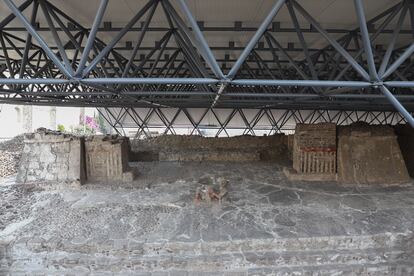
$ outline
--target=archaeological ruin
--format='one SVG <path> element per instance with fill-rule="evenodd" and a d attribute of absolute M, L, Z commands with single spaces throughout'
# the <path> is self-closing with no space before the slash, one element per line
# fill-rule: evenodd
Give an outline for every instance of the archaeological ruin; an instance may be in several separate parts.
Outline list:
<path fill-rule="evenodd" d="M 81 157 L 84 150 L 84 143 L 83 138 L 51 131 L 44 129 L 39 129 L 36 133 L 32 133 L 25 135 L 23 152 L 20 161 L 16 181 L 20 183 L 40 182 L 42 183 L 49 182 L 58 183 L 63 182 L 81 184 L 85 181 L 84 158 Z"/>
<path fill-rule="evenodd" d="M 399 143 L 409 132 L 401 132 L 402 127 L 372 126 L 362 123 L 345 126 L 323 123 L 319 124 L 298 124 L 294 135 L 274 135 L 259 137 L 247 135 L 228 138 L 205 138 L 198 136 L 160 136 L 147 139 L 133 140 L 115 135 L 81 137 L 44 129 L 26 135 L 20 142 L 20 162 L 15 184 L 5 182 L 1 186 L 1 207 L 11 211 L 0 214 L 0 221 L 10 223 L 0 228 L 3 238 L 0 243 L 1 271 L 37 273 L 41 271 L 65 273 L 101 272 L 108 271 L 115 273 L 146 271 L 171 271 L 180 275 L 190 275 L 224 265 L 234 271 L 240 271 L 240 267 L 248 267 L 251 275 L 271 275 L 273 263 L 277 262 L 283 271 L 294 274 L 306 267 L 311 271 L 327 270 L 329 274 L 344 271 L 350 274 L 364 275 L 369 272 L 403 275 L 412 271 L 411 258 L 413 252 L 414 236 L 410 229 L 414 219 L 411 210 L 414 193 Z M 44 268 L 48 264 L 53 264 L 53 268 Z"/>
<path fill-rule="evenodd" d="M 386 126 L 367 126 L 363 124 L 362 125 L 348 126 L 340 127 L 338 135 L 338 177 L 340 182 L 354 184 L 356 183 L 369 185 L 381 183 L 391 185 L 401 183 L 408 183 L 410 180 L 405 162 L 393 128 Z"/>
<path fill-rule="evenodd" d="M 37 275 L 226 276 L 352 276 L 414 276 L 414 0 L 356 0 L 352 1 L 288 0 L 123 0 L 1 0 L 0 10 L 0 276 Z"/>
<path fill-rule="evenodd" d="M 115 136 L 96 136 L 88 137 L 85 142 L 85 151 L 84 155 L 85 163 L 86 177 L 88 181 L 125 181 L 123 182 L 133 181 L 134 177 L 134 172 L 130 169 L 128 164 L 129 158 L 129 142 L 128 138 Z"/>

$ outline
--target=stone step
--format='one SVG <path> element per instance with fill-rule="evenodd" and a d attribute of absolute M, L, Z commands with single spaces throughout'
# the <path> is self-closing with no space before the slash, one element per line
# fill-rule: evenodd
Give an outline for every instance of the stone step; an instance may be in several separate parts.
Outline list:
<path fill-rule="evenodd" d="M 398 248 L 409 248 L 413 242 L 412 233 L 392 233 L 388 232 L 374 235 L 332 236 L 312 237 L 265 239 L 256 239 L 217 241 L 211 241 L 207 242 L 203 241 L 187 242 L 175 241 L 152 243 L 135 241 L 126 239 L 110 240 L 99 242 L 90 242 L 76 239 L 70 240 L 66 240 L 56 239 L 46 240 L 38 238 L 32 239 L 21 239 L 13 244 L 13 249 L 18 251 L 39 252 L 47 252 L 62 251 L 70 253 L 96 253 L 118 257 L 123 257 L 127 254 L 138 255 L 145 257 L 164 256 L 212 255 L 219 254 L 236 254 L 242 252 L 293 252 L 351 250 L 387 249 Z"/>
<path fill-rule="evenodd" d="M 9 269 L 9 273 L 19 273 L 23 272 L 35 274 L 44 273 L 48 274 L 78 271 L 77 275 L 84 273 L 97 273 L 106 272 L 117 273 L 130 271 L 153 273 L 164 271 L 172 272 L 177 271 L 199 273 L 194 275 L 216 275 L 228 273 L 248 273 L 248 275 L 274 275 L 270 273 L 309 271 L 327 272 L 319 275 L 335 275 L 334 272 L 343 271 L 348 271 L 350 276 L 354 271 L 375 272 L 382 272 L 386 275 L 411 275 L 414 271 L 410 258 L 403 261 L 398 261 L 401 252 L 394 252 L 383 254 L 379 258 L 374 252 L 362 258 L 363 253 L 345 255 L 337 254 L 335 260 L 328 263 L 323 263 L 325 259 L 333 256 L 323 257 L 323 253 L 319 252 L 316 256 L 296 254 L 284 254 L 290 261 L 295 260 L 288 265 L 283 264 L 286 260 L 277 259 L 268 255 L 263 262 L 263 256 L 255 259 L 251 256 L 247 258 L 250 262 L 244 260 L 242 254 L 238 256 L 204 256 L 181 258 L 166 258 L 162 257 L 144 258 L 119 258 L 81 255 L 75 256 L 68 256 L 64 253 L 48 254 L 37 254 L 43 257 L 35 255 L 28 259 L 15 260 Z M 407 273 L 395 274 L 390 272 L 404 271 Z M 308 260 L 306 262 L 300 261 L 303 257 Z M 347 262 L 337 262 L 341 259 Z M 370 275 L 378 275 L 374 273 Z"/>
<path fill-rule="evenodd" d="M 319 267 L 308 267 L 286 268 L 271 267 L 251 269 L 246 272 L 242 272 L 244 276 L 263 276 L 276 275 L 280 276 L 295 275 L 310 275 L 314 276 L 321 275 L 339 275 L 343 276 L 347 275 L 351 276 L 359 275 L 382 276 L 400 276 L 413 275 L 414 271 L 412 265 L 390 264 L 376 264 L 372 265 L 334 265 Z M 182 274 L 189 276 L 192 274 Z M 226 275 L 225 271 L 222 275 Z M 203 275 L 201 274 L 193 274 L 196 275 Z"/>
<path fill-rule="evenodd" d="M 298 271 L 302 270 L 317 271 L 334 271 L 337 267 L 354 268 L 363 271 L 369 268 L 376 269 L 383 268 L 384 275 L 389 271 L 403 267 L 410 268 L 412 256 L 403 247 L 399 240 L 391 235 L 377 235 L 368 242 L 348 242 L 348 249 L 340 248 L 332 249 L 333 243 L 320 243 L 322 250 L 311 250 L 304 248 L 295 249 L 284 247 L 274 248 L 275 250 L 269 251 L 263 250 L 263 246 L 255 247 L 245 245 L 240 251 L 233 251 L 237 248 L 218 248 L 199 251 L 172 251 L 173 246 L 166 247 L 150 245 L 136 246 L 134 250 L 131 246 L 110 251 L 92 251 L 85 247 L 78 246 L 67 251 L 62 248 L 51 248 L 40 244 L 37 249 L 31 243 L 27 243 L 27 247 L 15 245 L 16 255 L 10 252 L 9 260 L 13 259 L 10 270 L 17 273 L 27 270 L 28 267 L 33 269 L 32 273 L 39 273 L 47 267 L 49 273 L 79 270 L 79 272 L 99 272 L 110 271 L 116 273 L 123 271 L 142 271 L 154 273 L 158 271 L 178 271 L 211 273 L 224 272 L 250 273 L 247 275 L 270 275 L 261 273 L 270 269 L 277 271 Z M 268 241 L 268 248 L 272 248 L 272 243 Z M 353 237 L 356 241 L 362 237 Z M 392 246 L 381 247 L 385 244 Z M 316 244 L 309 244 L 315 248 Z M 184 247 L 189 245 L 182 243 Z M 384 236 L 389 238 L 384 240 Z M 291 239 L 293 244 L 295 239 Z M 341 246 L 346 247 L 345 243 Z M 174 246 L 178 246 L 178 242 Z"/>
<path fill-rule="evenodd" d="M 116 275 L 151 276 L 287 276 L 296 275 L 329 276 L 333 275 L 350 276 L 360 275 L 379 276 L 402 276 L 413 275 L 413 271 L 412 267 L 399 265 L 386 264 L 384 265 L 372 265 L 338 266 L 334 266 L 319 268 L 311 267 L 289 268 L 277 268 L 273 267 L 253 269 L 238 271 L 217 271 L 213 272 L 197 271 L 192 271 L 178 270 L 146 272 L 138 270 L 132 270 L 128 268 L 114 273 L 106 271 L 91 270 L 80 267 L 73 268 L 69 267 L 60 269 L 50 269 L 35 274 L 38 275 L 80 275 Z M 15 272 L 0 269 L 0 275 L 8 275 L 12 273 L 11 275 L 16 275 Z M 31 275 L 23 273 L 17 275 Z"/>

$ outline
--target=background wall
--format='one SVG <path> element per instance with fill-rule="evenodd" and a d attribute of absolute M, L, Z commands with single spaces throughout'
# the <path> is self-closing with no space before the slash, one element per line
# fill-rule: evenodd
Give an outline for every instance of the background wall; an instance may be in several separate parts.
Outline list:
<path fill-rule="evenodd" d="M 63 125 L 66 130 L 79 126 L 85 116 L 93 117 L 98 114 L 95 108 L 63 107 L 38 106 L 22 105 L 12 105 L 2 104 L 0 107 L 0 138 L 9 138 L 27 132 L 32 132 L 38 128 L 42 127 L 57 131 L 58 125 Z"/>

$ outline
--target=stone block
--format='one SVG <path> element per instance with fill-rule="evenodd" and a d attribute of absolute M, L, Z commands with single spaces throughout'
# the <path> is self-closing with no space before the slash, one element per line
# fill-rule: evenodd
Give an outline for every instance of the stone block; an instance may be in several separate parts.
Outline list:
<path fill-rule="evenodd" d="M 85 176 L 83 164 L 83 156 L 82 152 L 83 144 L 83 138 L 58 132 L 50 131 L 42 128 L 33 133 L 25 135 L 24 148 L 17 175 L 16 181 L 20 183 L 47 182 L 66 182 L 82 184 L 85 180 Z"/>
<path fill-rule="evenodd" d="M 355 184 L 364 185 L 377 184 L 388 185 L 406 183 L 410 180 L 398 142 L 393 129 L 388 126 L 372 126 L 364 124 L 357 124 L 348 126 L 339 127 L 338 134 L 338 180 L 345 184 Z"/>
<path fill-rule="evenodd" d="M 323 123 L 319 124 L 297 124 L 293 141 L 293 169 L 299 174 L 329 175 L 334 176 L 336 173 L 336 125 L 331 123 Z"/>
<path fill-rule="evenodd" d="M 128 165 L 129 140 L 125 137 L 113 136 L 92 136 L 87 138 L 85 142 L 86 166 L 86 172 L 88 181 L 124 181 L 126 182 L 134 180 L 134 173 Z"/>

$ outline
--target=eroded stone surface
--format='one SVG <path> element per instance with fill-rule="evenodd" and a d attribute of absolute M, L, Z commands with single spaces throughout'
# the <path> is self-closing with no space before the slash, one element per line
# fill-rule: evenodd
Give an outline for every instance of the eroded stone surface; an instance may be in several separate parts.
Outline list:
<path fill-rule="evenodd" d="M 108 136 L 91 136 L 86 138 L 85 143 L 86 172 L 88 181 L 96 182 L 97 181 L 132 181 L 135 176 L 133 171 L 130 170 L 128 163 L 129 143 L 129 139 L 125 137 L 106 135 Z"/>
<path fill-rule="evenodd" d="M 296 124 L 293 146 L 293 169 L 300 174 L 336 175 L 336 125 L 332 123 L 320 123 L 318 124 Z"/>
<path fill-rule="evenodd" d="M 24 147 L 20 163 L 16 180 L 21 183 L 44 182 L 64 182 L 82 184 L 84 181 L 83 158 L 82 156 L 83 138 L 57 132 L 47 130 L 40 128 L 35 133 L 25 134 Z"/>
<path fill-rule="evenodd" d="M 364 124 L 356 124 L 354 125 L 338 127 L 338 180 L 345 184 L 356 185 L 366 185 L 387 184 L 389 185 L 409 182 L 410 178 L 394 130 L 388 126 L 371 126 Z"/>
<path fill-rule="evenodd" d="M 1 218 L 0 237 L 0 273 L 59 274 L 69 273 L 83 275 L 108 273 L 128 275 L 355 275 L 410 275 L 413 271 L 414 187 L 374 188 L 361 189 L 341 186 L 335 183 L 322 183 L 288 182 L 278 165 L 267 163 L 193 163 L 150 162 L 135 164 L 143 174 L 134 182 L 114 185 L 88 184 L 76 189 L 67 189 L 56 191 L 40 189 L 41 185 L 22 191 L 22 185 L 16 185 L 11 177 L 0 185 Z M 228 181 L 228 200 L 221 202 L 194 204 L 193 196 L 201 180 L 209 177 L 225 177 Z M 14 207 L 11 216 L 4 202 L 12 202 Z"/>
<path fill-rule="evenodd" d="M 268 136 L 254 136 L 246 135 L 231 137 L 220 138 L 212 137 L 203 137 L 192 135 L 166 135 L 145 139 L 136 139 L 131 141 L 132 159 L 138 161 L 220 161 L 250 161 L 267 160 L 280 161 L 286 159 L 288 152 L 288 140 L 287 136 L 280 134 Z"/>

